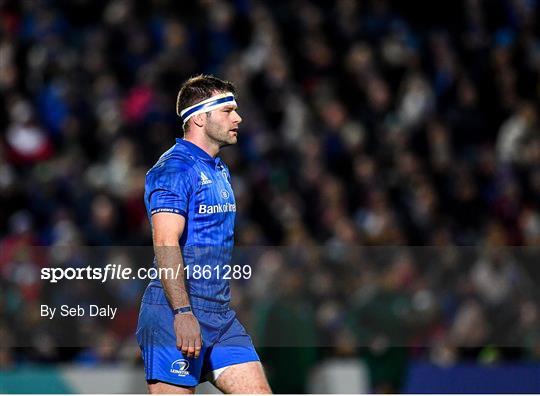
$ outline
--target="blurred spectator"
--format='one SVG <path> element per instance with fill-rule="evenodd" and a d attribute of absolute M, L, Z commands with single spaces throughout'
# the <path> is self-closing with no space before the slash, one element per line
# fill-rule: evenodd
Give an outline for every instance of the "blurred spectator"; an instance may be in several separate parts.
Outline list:
<path fill-rule="evenodd" d="M 499 160 L 504 163 L 510 162 L 520 164 L 527 158 L 524 155 L 527 144 L 534 133 L 537 133 L 537 114 L 534 106 L 528 102 L 518 106 L 518 110 L 507 120 L 503 124 L 500 128 L 496 148 Z"/>

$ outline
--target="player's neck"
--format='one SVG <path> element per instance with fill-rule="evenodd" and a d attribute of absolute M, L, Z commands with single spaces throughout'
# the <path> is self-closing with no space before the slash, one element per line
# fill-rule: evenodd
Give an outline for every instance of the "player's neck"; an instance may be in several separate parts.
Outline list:
<path fill-rule="evenodd" d="M 188 141 L 194 144 L 204 151 L 214 159 L 217 155 L 220 148 L 216 143 L 208 141 L 208 140 L 201 136 L 193 135 L 190 134 L 189 136 L 184 136 L 184 140 Z"/>

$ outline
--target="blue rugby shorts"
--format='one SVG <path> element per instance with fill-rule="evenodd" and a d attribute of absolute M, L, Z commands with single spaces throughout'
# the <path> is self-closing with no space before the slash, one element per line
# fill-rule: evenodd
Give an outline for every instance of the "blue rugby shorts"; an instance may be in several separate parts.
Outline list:
<path fill-rule="evenodd" d="M 235 311 L 231 309 L 224 312 L 211 312 L 193 307 L 193 312 L 199 322 L 203 343 L 200 355 L 197 359 L 184 356 L 176 347 L 176 338 L 173 326 L 174 316 L 161 286 L 149 286 L 144 293 L 141 305 L 136 333 L 137 340 L 142 352 L 145 369 L 146 380 L 163 382 L 181 386 L 191 387 L 210 379 L 215 371 L 229 366 L 246 362 L 260 360 L 254 347 L 251 338 L 237 318 Z"/>

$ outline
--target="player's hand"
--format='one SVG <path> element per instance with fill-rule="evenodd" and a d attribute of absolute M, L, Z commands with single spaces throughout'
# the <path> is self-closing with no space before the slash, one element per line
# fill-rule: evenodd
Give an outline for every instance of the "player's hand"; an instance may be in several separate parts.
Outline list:
<path fill-rule="evenodd" d="M 177 347 L 187 358 L 198 358 L 200 354 L 202 346 L 202 341 L 199 323 L 196 317 L 191 313 L 184 314 L 176 314 L 174 320 L 174 327 L 176 338 Z"/>

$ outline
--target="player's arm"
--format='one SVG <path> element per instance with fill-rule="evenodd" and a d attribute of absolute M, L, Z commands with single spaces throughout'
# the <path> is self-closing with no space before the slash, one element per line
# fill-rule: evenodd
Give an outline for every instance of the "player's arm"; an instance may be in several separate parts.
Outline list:
<path fill-rule="evenodd" d="M 189 296 L 185 285 L 183 260 L 179 244 L 179 240 L 185 228 L 185 218 L 177 214 L 161 212 L 152 215 L 153 241 L 158 268 L 166 268 L 163 273 L 167 275 L 160 278 L 168 300 L 173 309 L 190 305 Z M 195 316 L 190 312 L 176 314 L 174 320 L 174 328 L 177 340 L 177 348 L 188 357 L 198 357 L 201 350 L 202 342 L 199 324 Z"/>
<path fill-rule="evenodd" d="M 166 296 L 173 309 L 190 305 L 189 295 L 186 290 L 184 276 L 183 260 L 178 242 L 184 230 L 185 224 L 185 218 L 180 215 L 168 213 L 157 213 L 152 216 L 153 232 L 153 241 L 156 258 L 159 268 L 166 268 L 162 273 L 166 275 L 161 277 L 161 281 L 163 285 Z"/>

